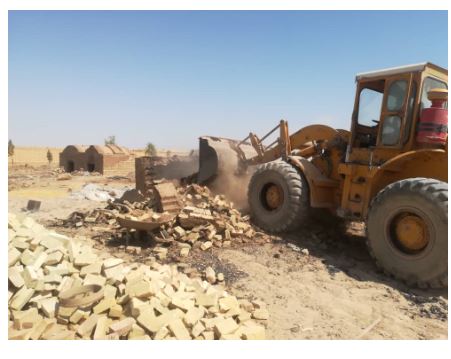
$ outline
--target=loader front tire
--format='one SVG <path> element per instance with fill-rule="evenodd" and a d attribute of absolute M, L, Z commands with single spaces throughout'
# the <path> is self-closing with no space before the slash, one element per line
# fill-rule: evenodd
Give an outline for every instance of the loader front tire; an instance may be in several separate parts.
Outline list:
<path fill-rule="evenodd" d="M 448 184 L 434 179 L 420 178 L 410 178 L 393 183 L 384 188 L 373 200 L 369 209 L 367 225 L 367 242 L 370 253 L 375 260 L 377 265 L 387 274 L 404 281 L 411 286 L 439 288 L 447 286 L 448 248 Z"/>
<path fill-rule="evenodd" d="M 250 210 L 250 214 L 253 221 L 257 226 L 266 231 L 272 233 L 279 233 L 294 230 L 304 223 L 307 219 L 309 215 L 309 197 L 308 186 L 303 176 L 298 170 L 288 163 L 281 160 L 277 160 L 259 166 L 251 178 L 248 189 L 248 199 Z"/>

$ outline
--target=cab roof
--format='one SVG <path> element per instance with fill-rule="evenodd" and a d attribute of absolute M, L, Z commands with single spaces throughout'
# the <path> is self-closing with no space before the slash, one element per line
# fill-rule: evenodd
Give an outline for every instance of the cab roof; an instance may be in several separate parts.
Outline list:
<path fill-rule="evenodd" d="M 447 69 L 441 67 L 437 65 L 433 64 L 429 62 L 425 62 L 421 63 L 402 66 L 383 69 L 374 71 L 359 73 L 356 76 L 356 82 L 362 79 L 379 77 L 380 76 L 387 76 L 397 74 L 413 72 L 422 71 L 427 67 L 430 67 L 435 69 L 446 74 L 448 73 Z"/>

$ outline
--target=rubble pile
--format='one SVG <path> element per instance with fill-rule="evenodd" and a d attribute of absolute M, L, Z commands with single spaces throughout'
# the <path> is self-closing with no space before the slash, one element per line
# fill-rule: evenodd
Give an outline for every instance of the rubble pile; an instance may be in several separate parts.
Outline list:
<path fill-rule="evenodd" d="M 144 201 L 131 203 L 127 201 L 110 201 L 106 209 L 96 209 L 84 214 L 80 212 L 75 212 L 64 221 L 64 225 L 77 227 L 104 224 L 109 225 L 112 232 L 122 230 L 117 222 L 123 219 L 131 221 L 130 227 L 131 231 L 147 229 L 142 224 L 148 224 L 148 235 L 158 243 L 171 243 L 171 250 L 176 249 L 180 257 L 187 257 L 193 248 L 198 248 L 205 251 L 213 247 L 229 247 L 234 243 L 245 243 L 251 240 L 256 243 L 269 241 L 269 236 L 261 232 L 256 231 L 250 223 L 248 215 L 244 216 L 233 207 L 233 203 L 227 201 L 223 195 L 213 195 L 207 187 L 193 184 L 185 187 L 178 187 L 178 195 L 181 209 L 176 213 L 158 212 L 158 202 L 153 195 L 147 197 Z M 166 245 L 154 247 L 154 251 L 160 260 L 166 259 L 169 249 Z"/>
<path fill-rule="evenodd" d="M 261 301 L 250 302 L 230 295 L 223 288 L 198 279 L 193 279 L 177 271 L 175 266 L 163 265 L 153 260 L 150 265 L 137 263 L 125 264 L 122 259 L 111 257 L 104 253 L 99 254 L 80 239 L 73 239 L 48 230 L 28 217 L 9 214 L 8 225 L 8 265 L 9 339 L 264 339 L 268 312 Z"/>

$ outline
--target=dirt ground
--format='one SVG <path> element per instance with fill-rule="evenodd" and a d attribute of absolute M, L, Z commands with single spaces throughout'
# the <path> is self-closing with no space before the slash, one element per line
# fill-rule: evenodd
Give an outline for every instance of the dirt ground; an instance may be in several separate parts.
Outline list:
<path fill-rule="evenodd" d="M 267 339 L 447 339 L 448 323 L 448 301 L 447 290 L 426 290 L 412 289 L 378 272 L 367 252 L 362 224 L 352 224 L 344 234 L 333 228 L 324 228 L 318 225 L 275 239 L 269 243 L 258 244 L 249 242 L 227 249 L 215 248 L 207 252 L 198 251 L 187 260 L 173 259 L 182 267 L 192 267 L 204 268 L 209 265 L 224 273 L 227 287 L 236 296 L 241 298 L 260 299 L 267 303 L 270 315 L 267 330 Z M 79 190 L 85 183 L 106 184 L 113 188 L 134 187 L 134 180 L 110 179 L 100 176 L 77 176 L 65 181 L 56 181 L 55 176 L 44 171 L 35 171 L 28 169 L 10 170 L 9 212 L 21 213 L 30 198 L 42 201 L 41 210 L 28 215 L 47 226 L 56 225 L 55 218 L 63 219 L 73 212 L 105 207 L 106 203 L 70 198 L 70 192 Z M 139 243 L 144 249 L 138 254 L 126 253 L 123 246 L 107 232 L 100 235 L 91 228 L 70 229 L 54 227 L 57 232 L 86 236 L 95 248 L 108 251 L 114 255 L 132 261 L 144 261 L 152 246 L 151 242 Z"/>

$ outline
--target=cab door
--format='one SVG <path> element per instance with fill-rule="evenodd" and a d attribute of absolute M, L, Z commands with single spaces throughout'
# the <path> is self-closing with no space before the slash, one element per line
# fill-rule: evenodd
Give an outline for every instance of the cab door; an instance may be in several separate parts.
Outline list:
<path fill-rule="evenodd" d="M 381 148 L 385 148 L 400 149 L 403 145 L 401 140 L 403 137 L 403 132 L 406 127 L 406 118 L 408 103 L 412 86 L 412 81 L 413 75 L 410 73 L 408 74 L 397 75 L 396 77 L 387 79 L 385 84 L 384 97 L 381 115 L 379 123 L 379 129 L 376 147 Z"/>

